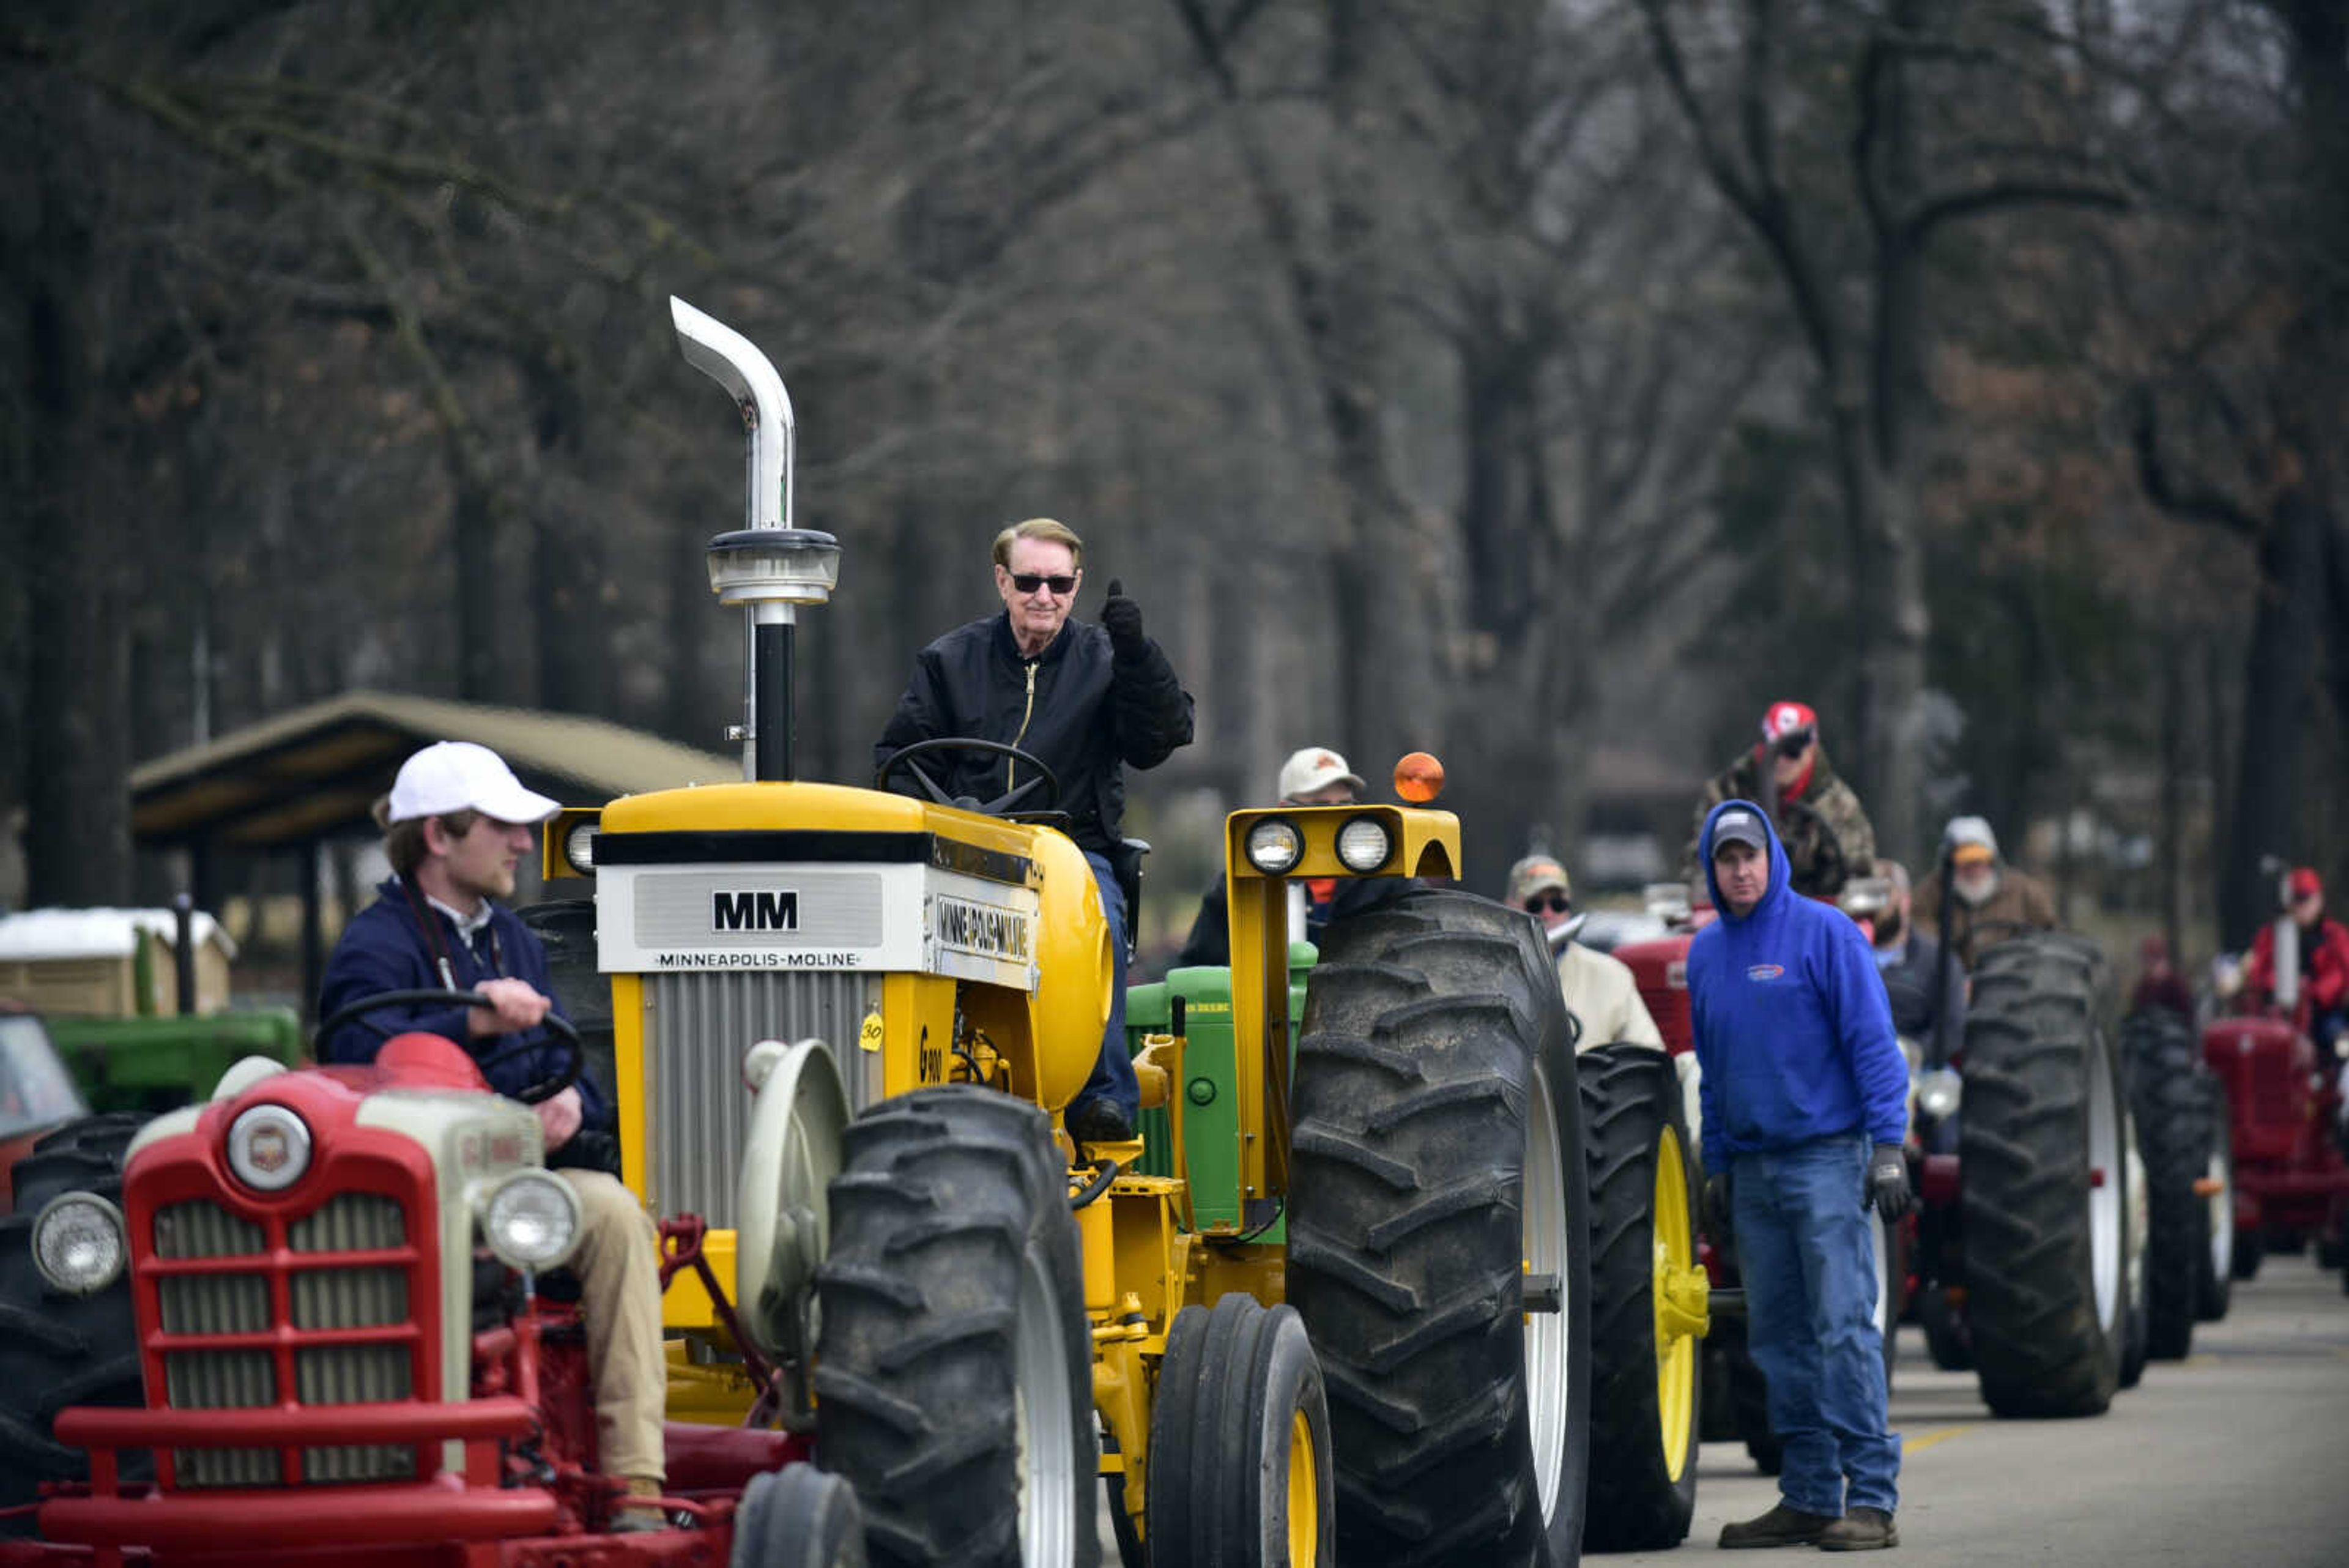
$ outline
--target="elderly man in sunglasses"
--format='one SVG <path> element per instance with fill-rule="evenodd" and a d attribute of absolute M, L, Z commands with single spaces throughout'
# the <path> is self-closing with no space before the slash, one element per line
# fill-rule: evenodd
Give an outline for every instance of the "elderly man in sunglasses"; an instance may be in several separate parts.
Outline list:
<path fill-rule="evenodd" d="M 1849 877 L 1870 876 L 1875 857 L 1874 830 L 1856 793 L 1832 769 L 1820 741 L 1817 715 L 1806 703 L 1782 701 L 1772 704 L 1762 718 L 1762 741 L 1708 783 L 1700 800 L 1683 862 L 1683 878 L 1694 883 L 1703 875 L 1696 846 L 1706 817 L 1723 800 L 1743 799 L 1764 804 L 1791 864 L 1791 887 L 1800 896 L 1831 898 L 1840 893 Z"/>
<path fill-rule="evenodd" d="M 1193 739 L 1193 705 L 1163 651 L 1143 630 L 1141 608 L 1112 580 L 1098 627 L 1071 618 L 1082 579 L 1081 538 L 1057 520 L 1037 517 L 1003 529 L 993 542 L 993 577 L 1004 610 L 951 630 L 921 650 L 907 688 L 875 749 L 876 766 L 915 742 L 943 737 L 978 738 L 1018 746 L 1053 770 L 1069 833 L 1092 867 L 1108 919 L 1116 972 L 1102 1052 L 1092 1078 L 1063 1115 L 1068 1132 L 1080 1143 L 1131 1138 L 1140 1097 L 1123 1029 L 1128 917 L 1119 878 L 1125 766 L 1153 768 Z M 1020 764 L 999 753 L 971 751 L 954 757 L 940 782 L 954 796 L 986 801 L 1005 795 L 1020 783 Z"/>
<path fill-rule="evenodd" d="M 1541 923 L 1555 955 L 1564 1000 L 1579 1023 L 1578 1051 L 1615 1043 L 1629 1043 L 1663 1049 L 1662 1038 L 1640 995 L 1631 970 L 1619 960 L 1574 940 L 1584 919 L 1574 912 L 1569 877 L 1561 864 L 1549 855 L 1535 854 L 1519 860 L 1510 869 L 1506 902 L 1533 914 Z"/>

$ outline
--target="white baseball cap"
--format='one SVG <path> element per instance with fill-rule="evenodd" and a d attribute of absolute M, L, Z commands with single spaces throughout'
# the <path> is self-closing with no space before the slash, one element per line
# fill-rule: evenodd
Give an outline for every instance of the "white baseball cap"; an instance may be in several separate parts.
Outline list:
<path fill-rule="evenodd" d="M 1293 800 L 1338 782 L 1346 782 L 1359 791 L 1365 787 L 1363 780 L 1350 771 L 1344 756 L 1328 748 L 1309 747 L 1295 752 L 1283 764 L 1278 774 L 1278 794 L 1281 800 Z"/>
<path fill-rule="evenodd" d="M 489 748 L 467 742 L 440 742 L 413 753 L 401 766 L 388 798 L 388 821 L 398 822 L 471 810 L 505 823 L 533 825 L 546 821 L 560 811 L 559 802 L 524 788 L 505 762 Z"/>

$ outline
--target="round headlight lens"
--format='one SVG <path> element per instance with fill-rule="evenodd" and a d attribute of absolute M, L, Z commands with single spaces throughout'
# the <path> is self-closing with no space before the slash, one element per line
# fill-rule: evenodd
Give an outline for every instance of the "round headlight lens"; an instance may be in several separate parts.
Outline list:
<path fill-rule="evenodd" d="M 284 1190 L 302 1177 L 311 1162 L 312 1138 L 306 1126 L 292 1110 L 279 1105 L 264 1104 L 248 1108 L 233 1122 L 227 1139 L 227 1157 L 231 1168 L 240 1180 L 260 1191 Z"/>
<path fill-rule="evenodd" d="M 32 1241 L 36 1266 L 48 1283 L 64 1292 L 86 1295 L 103 1289 L 121 1274 L 127 1253 L 123 1219 L 119 1210 L 106 1199 L 90 1193 L 70 1192 L 59 1195 L 44 1207 L 34 1223 Z"/>
<path fill-rule="evenodd" d="M 1350 870 L 1360 874 L 1374 872 L 1385 865 L 1392 853 L 1392 839 L 1384 825 L 1374 817 L 1364 816 L 1356 818 L 1345 824 L 1337 835 L 1336 850 L 1340 860 Z"/>
<path fill-rule="evenodd" d="M 488 1244 L 500 1260 L 512 1268 L 536 1272 L 557 1267 L 570 1256 L 581 1230 L 578 1202 L 569 1185 L 559 1177 L 539 1170 L 524 1170 L 509 1177 L 493 1190 L 482 1210 L 481 1227 Z"/>
<path fill-rule="evenodd" d="M 564 855 L 573 869 L 584 876 L 594 871 L 593 841 L 600 825 L 594 818 L 576 823 L 566 834 L 564 842 Z"/>
<path fill-rule="evenodd" d="M 1944 1068 L 1924 1074 L 1919 1081 L 1918 1104 L 1920 1112 L 1937 1120 L 1945 1120 L 1958 1111 L 1961 1099 L 1962 1079 L 1958 1072 Z"/>
<path fill-rule="evenodd" d="M 1286 818 L 1263 819 L 1251 827 L 1245 841 L 1245 851 L 1251 865 L 1259 872 L 1268 875 L 1283 875 L 1297 864 L 1301 857 L 1303 840 L 1299 829 Z"/>

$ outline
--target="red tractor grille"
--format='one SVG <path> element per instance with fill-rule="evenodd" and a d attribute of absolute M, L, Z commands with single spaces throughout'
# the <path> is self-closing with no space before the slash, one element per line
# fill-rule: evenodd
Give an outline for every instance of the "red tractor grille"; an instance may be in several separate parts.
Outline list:
<path fill-rule="evenodd" d="M 150 1346 L 161 1354 L 167 1406 L 182 1410 L 268 1407 L 288 1402 L 303 1405 L 366 1404 L 409 1399 L 418 1386 L 421 1337 L 409 1308 L 416 1262 L 400 1202 L 382 1194 L 344 1191 L 300 1219 L 245 1218 L 208 1199 L 176 1202 L 155 1211 L 153 1256 L 141 1266 L 157 1285 L 158 1329 Z M 173 1449 L 174 1479 L 181 1488 L 289 1485 L 285 1449 L 252 1448 Z M 299 1450 L 302 1485 L 414 1480 L 418 1451 L 409 1445 L 307 1446 Z"/>

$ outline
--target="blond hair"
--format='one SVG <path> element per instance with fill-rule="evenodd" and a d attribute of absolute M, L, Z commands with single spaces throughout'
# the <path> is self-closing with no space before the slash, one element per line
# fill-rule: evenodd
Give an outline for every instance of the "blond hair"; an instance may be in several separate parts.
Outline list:
<path fill-rule="evenodd" d="M 1071 554 L 1073 569 L 1081 568 L 1083 545 L 1081 538 L 1064 524 L 1051 518 L 1038 516 L 1006 527 L 999 532 L 993 542 L 992 559 L 997 566 L 1009 570 L 1011 554 L 1016 542 L 1021 540 L 1037 540 L 1064 545 Z"/>

